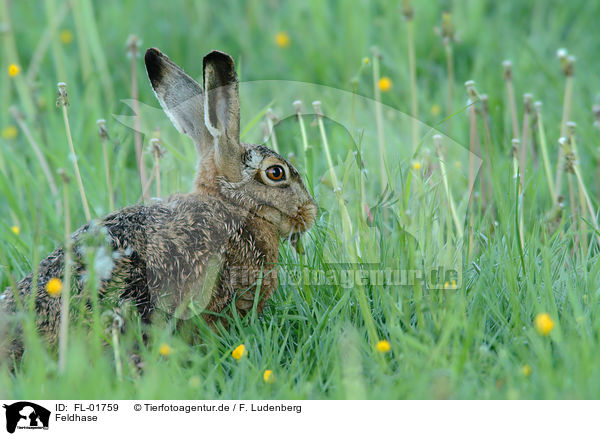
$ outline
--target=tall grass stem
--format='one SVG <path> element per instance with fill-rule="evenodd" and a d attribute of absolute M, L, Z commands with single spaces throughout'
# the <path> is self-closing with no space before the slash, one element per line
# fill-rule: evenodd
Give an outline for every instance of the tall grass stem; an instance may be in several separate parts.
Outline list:
<path fill-rule="evenodd" d="M 58 364 L 60 373 L 64 373 L 66 369 L 70 315 L 71 268 L 72 257 L 71 221 L 69 201 L 69 179 L 63 169 L 59 170 L 63 182 L 63 198 L 64 220 L 64 267 L 62 292 L 60 297 L 61 301 L 59 336 L 59 359 Z"/>
<path fill-rule="evenodd" d="M 380 55 L 379 51 L 376 47 L 372 47 L 373 67 L 373 78 L 375 102 L 375 113 L 379 155 L 381 192 L 384 192 L 387 186 L 388 182 L 386 164 L 386 157 L 384 132 L 383 117 L 381 99 L 381 92 L 379 87 L 380 73 Z"/>
<path fill-rule="evenodd" d="M 83 205 L 85 216 L 87 221 L 91 221 L 91 214 L 82 180 L 78 163 L 78 159 L 74 148 L 67 110 L 68 100 L 66 84 L 63 82 L 58 83 L 59 95 L 57 102 L 57 105 L 61 106 L 67 139 L 70 152 L 70 158 L 73 164 L 77 183 Z"/>

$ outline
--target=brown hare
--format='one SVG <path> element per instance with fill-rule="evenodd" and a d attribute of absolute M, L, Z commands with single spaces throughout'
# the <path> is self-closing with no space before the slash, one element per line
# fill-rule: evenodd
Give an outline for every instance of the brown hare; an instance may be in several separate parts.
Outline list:
<path fill-rule="evenodd" d="M 72 234 L 73 255 L 71 299 L 89 307 L 90 293 L 86 291 L 85 240 L 91 234 L 103 234 L 111 253 L 109 273 L 100 280 L 99 299 L 115 306 L 131 303 L 147 322 L 158 308 L 183 318 L 193 304 L 204 310 L 204 316 L 211 323 L 234 299 L 237 310 L 243 315 L 252 309 L 257 287 L 261 290 L 257 298 L 259 312 L 277 285 L 278 240 L 296 235 L 309 229 L 315 222 L 317 207 L 297 171 L 288 161 L 264 146 L 241 143 L 238 81 L 232 57 L 215 50 L 203 58 L 203 86 L 197 83 L 158 49 L 152 48 L 145 53 L 146 70 L 153 89 L 162 107 L 178 130 L 192 138 L 199 156 L 194 189 L 189 194 L 178 194 L 161 201 L 127 207 L 85 225 Z M 50 342 L 56 342 L 60 316 L 61 297 L 52 297 L 45 291 L 49 279 L 64 277 L 64 248 L 58 248 L 38 265 L 37 289 L 32 289 L 32 274 L 18 282 L 16 292 L 9 287 L 0 297 L 0 317 L 4 323 L 4 348 L 17 357 L 22 353 L 21 330 L 14 316 L 19 306 L 16 298 L 24 302 L 34 292 L 37 329 Z"/>

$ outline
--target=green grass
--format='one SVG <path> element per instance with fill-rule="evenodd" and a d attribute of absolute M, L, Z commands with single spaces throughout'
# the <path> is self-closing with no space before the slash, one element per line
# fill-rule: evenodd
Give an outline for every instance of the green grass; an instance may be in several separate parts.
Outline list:
<path fill-rule="evenodd" d="M 570 205 L 567 181 L 563 176 L 564 217 L 557 225 L 550 221 L 552 206 L 536 136 L 537 164 L 529 157 L 523 180 L 523 246 L 521 251 L 510 145 L 512 132 L 501 63 L 511 58 L 520 124 L 523 116 L 522 93 L 529 92 L 542 102 L 546 137 L 554 170 L 565 83 L 555 51 L 563 46 L 576 56 L 572 112 L 583 179 L 597 209 L 600 135 L 590 108 L 597 100 L 600 41 L 593 32 L 600 5 L 593 2 L 444 2 L 438 7 L 415 2 L 414 23 L 421 147 L 414 157 L 411 148 L 410 91 L 405 22 L 400 12 L 401 2 L 251 2 L 219 6 L 189 0 L 168 6 L 166 2 L 76 2 L 57 26 L 48 25 L 61 15 L 63 0 L 40 1 L 39 12 L 21 2 L 0 1 L 0 5 L 10 4 L 10 28 L 1 35 L 0 106 L 1 149 L 0 154 L 0 289 L 21 278 L 63 239 L 64 213 L 59 211 L 36 155 L 8 109 L 17 106 L 60 187 L 59 167 L 74 177 L 61 110 L 55 107 L 58 82 L 67 82 L 69 121 L 92 217 L 109 212 L 101 142 L 95 120 L 107 119 L 110 166 L 117 208 L 138 202 L 141 196 L 130 120 L 114 116 L 130 116 L 131 78 L 125 43 L 131 33 L 142 39 L 141 50 L 156 45 L 197 79 L 201 74 L 201 57 L 215 47 L 234 55 L 242 83 L 242 129 L 246 141 L 261 141 L 263 113 L 269 106 L 284 119 L 275 127 L 280 150 L 297 164 L 322 208 L 318 223 L 304 238 L 304 255 L 282 244 L 280 275 L 290 276 L 294 271 L 342 271 L 460 265 L 463 273 L 457 290 L 429 290 L 423 285 L 395 286 L 359 285 L 356 280 L 321 286 L 282 284 L 260 317 L 254 313 L 217 333 L 196 319 L 177 329 L 173 320 L 146 327 L 131 316 L 117 344 L 96 317 L 74 319 L 64 373 L 58 371 L 56 350 L 46 348 L 33 333 L 27 336 L 28 351 L 14 373 L 0 368 L 0 398 L 284 398 L 288 399 L 521 398 L 600 398 L 600 346 L 598 246 L 593 242 L 587 251 L 576 239 L 594 242 L 590 218 Z M 162 113 L 143 106 L 142 121 L 145 134 L 158 127 L 166 154 L 161 162 L 162 193 L 186 192 L 193 184 L 195 152 L 190 141 L 177 133 Z M 312 115 L 304 115 L 310 149 L 306 156 L 291 102 L 300 98 L 308 114 L 313 100 L 321 99 L 326 118 L 324 125 L 355 236 L 345 236 L 318 128 Z M 491 143 L 487 144 L 480 112 L 478 118 L 483 161 L 473 193 L 468 191 L 469 123 L 464 81 L 475 80 L 478 92 L 489 95 Z M 387 172 L 393 188 L 392 196 L 382 200 L 381 192 L 371 63 L 360 67 L 374 45 L 381 51 L 381 75 L 392 78 L 392 90 L 382 93 Z M 465 221 L 465 239 L 473 227 L 473 245 L 456 237 L 431 137 L 443 132 L 449 183 L 462 223 L 472 194 L 474 211 Z M 444 46 L 432 28 L 441 24 L 443 11 L 449 11 L 461 41 L 454 43 L 454 115 L 446 122 L 447 73 Z M 361 148 L 366 166 L 365 199 L 375 217 L 373 225 L 362 217 L 360 172 L 352 152 Z M 68 186 L 72 221 L 76 227 L 86 222 L 75 180 Z M 139 57 L 137 67 L 140 103 L 158 108 Z M 548 312 L 556 324 L 549 336 L 541 336 L 533 326 L 536 314 Z M 145 364 L 141 373 L 129 366 L 127 357 L 135 351 Z M 289 33 L 290 47 L 279 48 L 273 40 L 279 30 Z M 374 348 L 380 338 L 391 342 L 391 352 L 382 355 Z M 243 342 L 249 354 L 237 362 L 231 351 Z M 115 348 L 123 364 L 122 380 L 116 377 Z M 70 44 L 61 40 L 60 33 L 67 28 L 75 37 Z M 266 368 L 275 373 L 272 385 L 262 381 Z M 9 78 L 8 66 L 20 64 L 20 75 Z M 38 74 L 27 80 L 31 64 L 39 64 Z M 160 344 L 169 344 L 172 353 L 160 356 Z M 4 130 L 11 125 L 19 128 L 15 139 Z M 31 312 L 22 315 L 24 325 L 31 325 Z M 153 162 L 149 151 L 144 152 L 148 170 Z M 414 160 L 422 164 L 421 171 L 410 168 Z M 264 80 L 308 82 L 283 84 Z M 488 188 L 482 197 L 480 181 Z"/>

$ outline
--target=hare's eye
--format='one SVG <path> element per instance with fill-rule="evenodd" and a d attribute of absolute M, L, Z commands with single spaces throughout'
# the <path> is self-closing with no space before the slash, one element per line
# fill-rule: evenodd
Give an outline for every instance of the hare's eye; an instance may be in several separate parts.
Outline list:
<path fill-rule="evenodd" d="M 269 167 L 264 171 L 269 179 L 275 181 L 281 181 L 285 180 L 285 172 L 283 167 L 279 165 L 274 165 Z"/>

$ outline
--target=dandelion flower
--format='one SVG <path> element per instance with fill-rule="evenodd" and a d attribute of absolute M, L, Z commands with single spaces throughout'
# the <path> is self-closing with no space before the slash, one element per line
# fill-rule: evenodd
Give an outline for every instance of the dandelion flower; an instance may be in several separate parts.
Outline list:
<path fill-rule="evenodd" d="M 289 35 L 285 32 L 283 31 L 279 31 L 275 36 L 275 42 L 278 47 L 284 48 L 289 46 L 290 44 L 290 39 Z"/>
<path fill-rule="evenodd" d="M 73 41 L 74 37 L 73 32 L 69 29 L 64 29 L 60 31 L 59 37 L 61 42 L 66 45 L 71 43 Z"/>
<path fill-rule="evenodd" d="M 412 168 L 417 171 L 421 169 L 422 167 L 422 166 L 421 162 L 417 161 L 414 161 L 412 164 Z"/>
<path fill-rule="evenodd" d="M 20 233 L 20 227 L 18 226 L 13 226 L 12 225 L 11 230 L 15 235 L 19 235 Z"/>
<path fill-rule="evenodd" d="M 376 347 L 377 351 L 381 353 L 386 353 L 390 351 L 391 350 L 391 346 L 389 342 L 386 340 L 381 340 L 377 343 Z"/>
<path fill-rule="evenodd" d="M 234 349 L 232 353 L 232 357 L 237 360 L 239 360 L 247 354 L 247 351 L 245 346 L 243 345 L 245 344 L 240 344 L 239 346 Z"/>
<path fill-rule="evenodd" d="M 273 371 L 271 370 L 265 370 L 263 375 L 263 379 L 265 383 L 272 383 L 274 382 L 274 378 Z"/>
<path fill-rule="evenodd" d="M 9 75 L 10 77 L 14 77 L 18 75 L 20 71 L 20 67 L 18 65 L 14 64 L 10 64 L 8 70 Z"/>
<path fill-rule="evenodd" d="M 18 132 L 17 128 L 12 125 L 8 126 L 2 130 L 2 138 L 5 139 L 9 140 L 13 139 L 17 136 Z"/>
<path fill-rule="evenodd" d="M 63 285 L 62 281 L 58 278 L 51 278 L 46 284 L 46 291 L 50 296 L 55 297 L 59 296 L 62 291 Z"/>
<path fill-rule="evenodd" d="M 168 344 L 164 343 L 162 345 L 161 343 L 159 350 L 159 354 L 163 356 L 168 356 L 172 353 L 172 349 Z"/>
<path fill-rule="evenodd" d="M 437 104 L 433 104 L 430 109 L 430 112 L 432 116 L 439 116 L 442 110 L 441 106 Z"/>
<path fill-rule="evenodd" d="M 367 65 L 371 62 L 370 61 L 369 57 L 365 57 L 362 59 L 362 63 L 365 65 Z"/>
<path fill-rule="evenodd" d="M 554 322 L 548 313 L 541 313 L 536 316 L 535 321 L 535 327 L 538 333 L 543 336 L 547 336 L 554 328 Z"/>
<path fill-rule="evenodd" d="M 385 92 L 389 91 L 392 87 L 393 83 L 389 77 L 382 77 L 378 82 L 378 86 L 381 91 Z"/>
<path fill-rule="evenodd" d="M 531 375 L 532 369 L 530 365 L 529 364 L 525 364 L 522 368 L 522 372 L 525 377 L 529 377 Z"/>
<path fill-rule="evenodd" d="M 450 286 L 449 282 L 447 280 L 444 284 L 444 289 L 448 289 Z"/>

